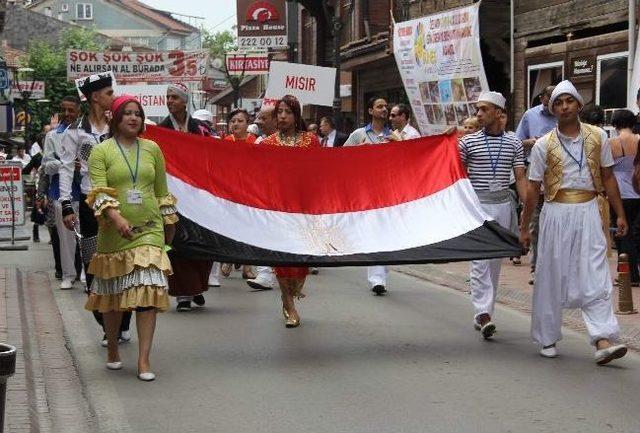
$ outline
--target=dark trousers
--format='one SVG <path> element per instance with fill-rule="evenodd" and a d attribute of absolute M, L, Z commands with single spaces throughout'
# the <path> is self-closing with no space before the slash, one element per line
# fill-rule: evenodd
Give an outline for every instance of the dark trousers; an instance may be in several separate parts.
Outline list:
<path fill-rule="evenodd" d="M 55 270 L 57 275 L 62 275 L 61 261 L 60 254 L 60 242 L 57 230 L 55 226 L 48 228 L 50 236 L 53 253 L 55 266 Z"/>
<path fill-rule="evenodd" d="M 81 195 L 79 206 L 79 214 L 80 228 L 85 246 L 81 246 L 83 255 L 84 268 L 85 270 L 87 287 L 90 287 L 93 280 L 93 275 L 89 274 L 88 269 L 91 257 L 86 257 L 95 253 L 95 247 L 87 247 L 87 245 L 97 241 L 98 227 L 98 223 L 93 211 L 86 202 L 86 195 Z M 120 329 L 120 334 L 124 331 L 128 331 L 132 314 L 131 312 L 124 312 Z M 97 311 L 92 312 L 98 324 L 104 329 L 103 314 Z"/>
<path fill-rule="evenodd" d="M 624 253 L 628 255 L 630 268 L 630 276 L 632 284 L 640 282 L 640 271 L 639 266 L 640 252 L 640 199 L 623 199 L 622 201 L 624 210 L 630 229 L 627 235 L 621 238 L 614 238 L 618 254 Z"/>

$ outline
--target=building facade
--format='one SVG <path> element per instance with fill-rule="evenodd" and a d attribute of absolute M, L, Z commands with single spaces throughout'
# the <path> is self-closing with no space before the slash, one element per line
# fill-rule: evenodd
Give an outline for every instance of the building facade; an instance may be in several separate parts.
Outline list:
<path fill-rule="evenodd" d="M 137 0 L 83 0 L 79 1 L 59 0 L 42 0 L 31 4 L 29 8 L 42 14 L 56 18 L 63 21 L 94 28 L 101 33 L 126 41 L 132 46 L 141 46 L 157 51 L 180 49 L 187 50 L 201 48 L 200 29 L 175 18 L 169 13 L 152 8 Z"/>

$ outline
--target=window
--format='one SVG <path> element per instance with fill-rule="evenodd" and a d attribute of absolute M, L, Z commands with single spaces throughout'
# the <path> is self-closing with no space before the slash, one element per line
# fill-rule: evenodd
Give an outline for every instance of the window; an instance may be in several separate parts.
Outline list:
<path fill-rule="evenodd" d="M 166 40 L 166 50 L 175 50 L 181 48 L 182 44 L 180 39 L 178 38 L 172 37 L 168 37 Z"/>
<path fill-rule="evenodd" d="M 93 18 L 92 4 L 86 3 L 78 3 L 76 6 L 76 19 L 79 20 L 92 20 Z"/>
<path fill-rule="evenodd" d="M 538 97 L 544 90 L 548 86 L 558 84 L 564 77 L 564 61 L 559 61 L 557 62 L 547 63 L 528 66 L 528 82 L 527 107 L 529 108 L 540 103 Z"/>
<path fill-rule="evenodd" d="M 609 124 L 612 112 L 616 109 L 627 107 L 628 65 L 628 52 L 618 52 L 597 57 L 596 78 L 596 104 L 600 105 L 605 110 L 606 116 L 606 123 Z"/>

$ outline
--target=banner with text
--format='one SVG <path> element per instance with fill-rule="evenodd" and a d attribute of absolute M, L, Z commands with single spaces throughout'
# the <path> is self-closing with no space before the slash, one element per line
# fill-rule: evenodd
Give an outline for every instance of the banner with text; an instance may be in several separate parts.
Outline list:
<path fill-rule="evenodd" d="M 286 2 L 282 0 L 237 0 L 237 23 L 238 47 L 242 50 L 249 50 L 273 48 L 286 48 L 288 43 L 287 32 L 287 21 Z"/>
<path fill-rule="evenodd" d="M 475 105 L 481 92 L 488 89 L 480 47 L 479 4 L 452 10 L 404 22 L 394 24 L 394 52 L 399 71 L 417 123 L 422 133 L 426 135 L 438 134 L 453 126 L 460 126 L 465 118 L 475 115 L 476 109 Z"/>
<path fill-rule="evenodd" d="M 261 53 L 252 53 L 230 52 L 226 54 L 226 68 L 229 75 L 239 76 L 242 75 L 265 75 L 269 73 L 269 55 L 267 52 Z"/>
<path fill-rule="evenodd" d="M 22 165 L 18 162 L 3 161 L 0 165 L 0 227 L 25 225 L 24 199 L 24 195 L 22 177 Z"/>
<path fill-rule="evenodd" d="M 169 115 L 168 109 L 166 103 L 167 85 L 146 85 L 117 85 L 114 89 L 115 93 L 118 95 L 126 94 L 135 96 L 141 103 L 146 117 L 165 117 Z"/>
<path fill-rule="evenodd" d="M 156 52 L 96 52 L 77 50 L 67 50 L 67 79 L 73 80 L 93 74 L 112 71 L 119 82 L 184 82 L 203 81 L 206 77 L 208 58 L 208 52 L 204 50 L 183 51 L 179 50 Z"/>
<path fill-rule="evenodd" d="M 45 99 L 45 81 L 11 81 L 11 96 L 15 99 L 22 99 L 24 91 L 28 94 L 29 99 Z"/>
<path fill-rule="evenodd" d="M 297 97 L 301 104 L 308 104 L 326 106 L 333 106 L 335 81 L 336 77 L 336 68 L 324 67 L 302 64 L 273 61 L 270 66 L 268 83 L 265 98 L 269 100 L 276 100 L 288 94 Z"/>

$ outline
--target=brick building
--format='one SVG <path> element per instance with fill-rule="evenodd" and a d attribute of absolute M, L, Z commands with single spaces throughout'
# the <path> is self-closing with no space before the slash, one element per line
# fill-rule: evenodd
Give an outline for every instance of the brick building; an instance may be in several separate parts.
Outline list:
<path fill-rule="evenodd" d="M 629 0 L 573 0 L 561 2 L 550 0 L 518 0 L 515 5 L 515 89 L 514 96 L 516 115 L 536 102 L 535 97 L 545 86 L 566 78 L 575 82 L 586 103 L 600 104 L 610 114 L 614 109 L 626 107 L 629 4 Z"/>

